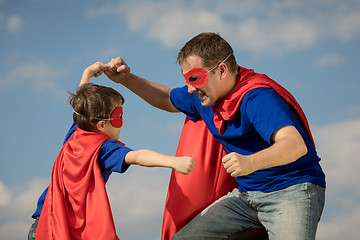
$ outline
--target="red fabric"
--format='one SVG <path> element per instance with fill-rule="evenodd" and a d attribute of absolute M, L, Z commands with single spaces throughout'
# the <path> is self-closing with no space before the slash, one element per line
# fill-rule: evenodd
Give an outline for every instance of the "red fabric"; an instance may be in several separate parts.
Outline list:
<path fill-rule="evenodd" d="M 221 134 L 223 133 L 225 124 L 224 121 L 227 121 L 235 119 L 238 110 L 241 104 L 242 99 L 248 91 L 258 88 L 273 88 L 295 111 L 303 125 L 308 135 L 314 146 L 315 144 L 305 115 L 303 111 L 300 106 L 292 95 L 287 90 L 264 74 L 255 73 L 252 69 L 248 69 L 241 67 L 237 81 L 235 86 L 231 93 L 222 101 L 213 105 L 214 119 L 214 124 Z"/>
<path fill-rule="evenodd" d="M 36 233 L 36 239 L 44 240 L 51 239 L 61 240 L 80 239 L 108 240 L 117 239 L 116 233 L 110 206 L 103 178 L 97 160 L 99 149 L 103 143 L 110 138 L 104 134 L 84 131 L 78 128 L 62 148 L 54 164 L 51 180 L 43 208 L 40 217 Z"/>
<path fill-rule="evenodd" d="M 180 139 L 176 156 L 191 156 L 195 158 L 196 162 L 196 166 L 192 172 L 188 175 L 183 175 L 173 170 L 170 181 L 166 202 L 163 220 L 162 236 L 162 240 L 168 240 L 202 210 L 219 198 L 237 186 L 236 180 L 228 174 L 222 165 L 221 159 L 226 153 L 222 145 L 217 142 L 209 131 L 204 122 L 201 120 L 195 123 L 186 118 Z"/>

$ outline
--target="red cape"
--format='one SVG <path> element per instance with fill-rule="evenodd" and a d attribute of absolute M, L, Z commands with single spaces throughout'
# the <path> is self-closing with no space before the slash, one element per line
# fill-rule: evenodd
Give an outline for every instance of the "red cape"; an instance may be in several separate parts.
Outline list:
<path fill-rule="evenodd" d="M 212 109 L 214 113 L 214 123 L 221 135 L 224 130 L 224 121 L 234 120 L 237 112 L 240 107 L 242 100 L 246 93 L 254 89 L 259 88 L 271 88 L 275 90 L 283 99 L 286 102 L 292 107 L 298 116 L 312 143 L 315 147 L 315 145 L 309 126 L 308 122 L 304 113 L 300 106 L 292 94 L 276 82 L 268 77 L 267 75 L 255 73 L 252 69 L 247 69 L 239 66 L 240 69 L 236 84 L 234 88 L 223 101 L 217 102 L 213 105 Z"/>
<path fill-rule="evenodd" d="M 99 149 L 104 142 L 110 139 L 107 135 L 100 133 L 87 132 L 78 128 L 62 148 L 54 164 L 50 183 L 37 228 L 36 235 L 36 239 L 46 240 L 51 239 L 67 240 L 74 239 L 81 239 L 108 240 L 119 239 L 116 235 L 112 214 L 102 175 L 97 160 Z"/>
<path fill-rule="evenodd" d="M 207 128 L 204 122 L 200 120 L 195 123 L 186 118 L 180 139 L 176 156 L 191 156 L 195 158 L 196 162 L 196 166 L 192 172 L 188 175 L 183 175 L 173 170 L 170 181 L 166 202 L 163 220 L 162 237 L 163 240 L 168 240 L 178 231 L 200 212 L 217 199 L 224 195 L 229 191 L 237 186 L 235 179 L 231 177 L 222 166 L 221 158 L 226 153 L 222 145 L 217 142 Z"/>
<path fill-rule="evenodd" d="M 173 170 L 171 176 L 164 211 L 162 231 L 162 240 L 169 240 L 177 232 L 194 218 L 197 214 L 238 185 L 235 180 L 227 173 L 222 165 L 221 159 L 226 153 L 222 145 L 216 141 L 202 120 L 195 123 L 186 118 L 180 139 L 176 155 L 181 156 L 185 155 L 194 157 L 196 161 L 196 165 L 192 173 L 188 175 L 182 175 Z M 258 88 L 272 88 L 294 109 L 313 143 L 314 143 L 307 120 L 300 106 L 292 95 L 288 91 L 264 74 L 257 74 L 252 69 L 240 68 L 240 74 L 235 88 L 226 100 L 219 104 L 215 104 L 213 108 L 218 111 L 214 117 L 215 124 L 221 133 L 223 130 L 223 121 L 233 118 L 241 103 L 242 99 L 248 91 Z"/>

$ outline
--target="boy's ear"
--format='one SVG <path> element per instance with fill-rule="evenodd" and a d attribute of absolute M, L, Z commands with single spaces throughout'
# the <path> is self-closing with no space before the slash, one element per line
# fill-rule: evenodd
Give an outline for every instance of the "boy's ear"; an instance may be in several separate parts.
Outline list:
<path fill-rule="evenodd" d="M 105 121 L 101 120 L 102 121 L 97 122 L 96 127 L 98 131 L 103 132 L 105 127 Z"/>

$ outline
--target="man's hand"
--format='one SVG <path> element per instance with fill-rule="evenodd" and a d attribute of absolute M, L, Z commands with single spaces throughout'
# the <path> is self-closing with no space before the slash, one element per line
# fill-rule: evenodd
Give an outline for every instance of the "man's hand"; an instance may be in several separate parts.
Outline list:
<path fill-rule="evenodd" d="M 251 158 L 250 156 L 242 155 L 235 152 L 225 155 L 222 159 L 222 160 L 224 167 L 229 174 L 233 177 L 243 176 L 246 175 L 250 174 L 255 171 L 254 166 L 252 163 Z"/>
<path fill-rule="evenodd" d="M 116 58 L 111 60 L 107 65 L 108 67 L 105 73 L 108 77 L 108 78 L 117 83 L 120 83 L 128 78 L 130 71 L 130 69 L 123 59 L 119 57 Z"/>
<path fill-rule="evenodd" d="M 272 134 L 271 139 L 273 143 L 271 146 L 253 154 L 249 155 L 243 155 L 233 152 L 223 157 L 222 161 L 226 170 L 233 177 L 243 176 L 259 170 L 273 167 L 286 165 L 295 161 L 307 153 L 307 148 L 302 137 L 295 127 L 290 125 L 288 125 L 279 129 Z"/>

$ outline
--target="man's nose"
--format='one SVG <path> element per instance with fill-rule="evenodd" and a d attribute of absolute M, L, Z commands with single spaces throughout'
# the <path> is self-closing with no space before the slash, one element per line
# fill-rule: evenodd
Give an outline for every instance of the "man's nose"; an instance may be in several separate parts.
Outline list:
<path fill-rule="evenodd" d="M 196 91 L 198 89 L 192 86 L 193 85 L 188 84 L 188 93 L 192 93 Z"/>

